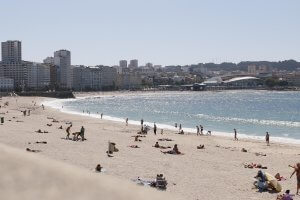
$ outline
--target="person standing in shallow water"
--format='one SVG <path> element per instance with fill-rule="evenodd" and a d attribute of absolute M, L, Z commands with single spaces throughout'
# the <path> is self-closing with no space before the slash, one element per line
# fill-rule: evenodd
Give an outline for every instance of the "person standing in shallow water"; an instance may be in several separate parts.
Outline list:
<path fill-rule="evenodd" d="M 157 128 L 156 123 L 154 123 L 154 133 L 156 136 Z"/>
<path fill-rule="evenodd" d="M 268 146 L 270 146 L 269 142 L 270 136 L 268 132 L 266 132 L 266 136 L 265 137 L 267 145 Z"/>
<path fill-rule="evenodd" d="M 144 121 L 145 120 L 141 119 L 141 132 L 143 132 L 143 125 Z"/>
<path fill-rule="evenodd" d="M 128 126 L 128 118 L 126 118 L 126 126 Z"/>
<path fill-rule="evenodd" d="M 203 127 L 204 126 L 200 125 L 200 132 L 202 136 L 203 134 Z"/>
<path fill-rule="evenodd" d="M 237 131 L 238 130 L 234 129 L 234 140 L 238 140 L 237 135 Z"/>

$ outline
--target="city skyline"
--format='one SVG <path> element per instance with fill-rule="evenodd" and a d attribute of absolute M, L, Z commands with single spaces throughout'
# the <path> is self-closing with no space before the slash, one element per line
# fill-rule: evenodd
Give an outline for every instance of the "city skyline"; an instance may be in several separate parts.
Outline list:
<path fill-rule="evenodd" d="M 109 2 L 92 0 L 83 2 L 75 1 L 48 1 L 42 2 L 31 0 L 25 2 L 14 0 L 0 3 L 3 10 L 0 14 L 0 18 L 7 21 L 1 25 L 3 31 L 0 35 L 0 41 L 19 40 L 23 42 L 23 60 L 40 62 L 58 49 L 66 49 L 72 52 L 72 64 L 77 65 L 83 64 L 92 66 L 100 64 L 111 66 L 116 65 L 122 60 L 138 59 L 139 63 L 143 65 L 148 62 L 161 65 L 183 65 L 212 62 L 218 63 L 223 62 L 234 62 L 260 60 L 274 61 L 291 59 L 300 60 L 300 40 L 298 36 L 300 32 L 300 13 L 296 10 L 299 8 L 300 2 L 291 0 L 283 2 L 278 0 L 261 2 L 257 0 L 243 3 L 232 0 L 224 2 L 220 1 L 197 1 L 193 0 L 186 2 L 176 1 L 160 1 L 142 2 L 133 0 Z M 13 9 L 15 15 L 9 17 Z"/>

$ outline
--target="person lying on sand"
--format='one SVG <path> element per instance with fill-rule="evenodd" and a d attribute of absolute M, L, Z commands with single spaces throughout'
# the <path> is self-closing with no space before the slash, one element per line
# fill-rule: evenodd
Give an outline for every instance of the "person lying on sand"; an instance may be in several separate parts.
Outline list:
<path fill-rule="evenodd" d="M 43 131 L 40 129 L 38 129 L 38 130 L 34 132 L 39 133 L 50 133 L 47 131 Z"/>
<path fill-rule="evenodd" d="M 49 127 L 53 125 L 51 124 L 47 124 L 48 127 L 49 125 Z"/>
<path fill-rule="evenodd" d="M 47 142 L 45 141 L 38 141 L 34 143 L 38 144 L 47 144 Z"/>
<path fill-rule="evenodd" d="M 278 181 L 282 181 L 287 179 L 285 178 L 278 173 L 274 176 Z"/>
<path fill-rule="evenodd" d="M 258 156 L 266 156 L 266 154 L 261 152 L 256 152 L 255 155 Z"/>
<path fill-rule="evenodd" d="M 289 167 L 293 168 L 294 170 L 290 177 L 291 179 L 292 177 L 296 172 L 297 184 L 297 194 L 296 192 L 297 196 L 299 194 L 300 184 L 300 163 L 298 163 L 294 166 L 289 165 Z"/>
<path fill-rule="evenodd" d="M 159 145 L 159 143 L 157 141 L 153 147 L 163 149 L 172 148 L 169 146 L 167 147 Z"/>
<path fill-rule="evenodd" d="M 140 136 L 135 136 L 135 140 L 133 141 L 140 142 L 143 140 L 138 139 L 139 137 Z"/>
<path fill-rule="evenodd" d="M 201 145 L 197 146 L 197 149 L 204 149 L 205 148 L 204 145 Z"/>
<path fill-rule="evenodd" d="M 172 139 L 166 138 L 160 138 L 162 139 L 158 139 L 158 141 L 174 141 Z"/>
<path fill-rule="evenodd" d="M 38 129 L 37 131 L 34 132 L 40 133 L 44 133 L 40 130 L 42 129 Z"/>
<path fill-rule="evenodd" d="M 55 119 L 53 119 L 52 122 L 58 123 L 59 121 Z"/>
<path fill-rule="evenodd" d="M 167 154 L 173 154 L 177 155 L 182 154 L 179 150 L 177 144 L 175 144 L 173 148 L 173 150 L 162 152 L 164 151 L 161 151 L 162 153 Z"/>
<path fill-rule="evenodd" d="M 251 168 L 249 169 L 256 168 L 267 169 L 267 167 L 266 166 L 262 166 L 262 165 L 258 163 L 259 164 L 253 163 L 243 163 L 245 169 L 246 168 Z"/>
<path fill-rule="evenodd" d="M 146 137 L 146 135 L 133 135 L 135 136 L 130 136 L 133 137 Z"/>
<path fill-rule="evenodd" d="M 38 152 L 41 152 L 41 150 L 33 150 L 29 148 L 26 148 L 26 151 L 31 152 L 36 152 L 34 153 Z"/>
<path fill-rule="evenodd" d="M 57 129 L 63 129 L 62 125 Z"/>
<path fill-rule="evenodd" d="M 141 148 L 137 145 L 130 145 L 127 147 L 134 148 Z"/>

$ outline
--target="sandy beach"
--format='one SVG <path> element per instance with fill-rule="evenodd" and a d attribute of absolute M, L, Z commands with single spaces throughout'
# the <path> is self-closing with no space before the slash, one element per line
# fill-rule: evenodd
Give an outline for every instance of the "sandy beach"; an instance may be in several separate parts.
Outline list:
<path fill-rule="evenodd" d="M 300 146 L 295 144 L 289 144 L 273 143 L 271 137 L 271 145 L 267 146 L 263 141 L 244 139 L 235 142 L 232 138 L 216 136 L 197 136 L 193 134 L 178 135 L 171 131 L 165 130 L 163 135 L 154 135 L 151 130 L 146 137 L 142 137 L 140 142 L 135 142 L 134 137 L 141 127 L 132 125 L 127 126 L 123 123 L 64 113 L 46 106 L 44 111 L 40 105 L 44 101 L 52 99 L 36 97 L 2 97 L 1 103 L 0 116 L 5 118 L 4 124 L 0 125 L 0 143 L 23 150 L 25 154 L 33 154 L 39 157 L 45 157 L 71 165 L 95 176 L 99 174 L 93 174 L 93 170 L 99 162 L 105 169 L 104 174 L 134 185 L 131 180 L 139 177 L 149 180 L 155 179 L 156 175 L 162 173 L 168 181 L 167 190 L 163 193 L 175 195 L 180 199 L 194 200 L 199 199 L 222 199 L 226 200 L 251 199 L 276 199 L 276 193 L 264 192 L 260 193 L 253 189 L 253 178 L 257 173 L 258 169 L 244 168 L 243 163 L 259 163 L 268 168 L 264 170 L 274 175 L 278 172 L 287 179 L 280 182 L 284 191 L 289 188 L 292 193 L 296 193 L 296 178 L 289 179 L 292 169 L 288 165 L 293 165 L 300 160 Z M 169 138 L 174 141 L 160 141 L 160 145 L 171 146 L 177 143 L 180 150 L 185 155 L 172 155 L 160 153 L 160 149 L 152 147 L 159 138 Z M 86 141 L 77 141 L 66 140 L 66 129 L 70 121 L 73 125 L 70 132 L 76 132 L 80 130 L 81 126 L 85 126 L 85 133 Z M 115 152 L 111 158 L 106 155 L 108 141 L 115 142 L 119 152 Z M 30 116 L 23 116 L 21 110 L 31 109 Z M 41 150 L 39 153 L 26 152 L 26 148 Z M 196 149 L 199 144 L 205 144 L 205 149 Z M 37 144 L 36 141 L 47 141 L 47 144 Z M 129 145 L 137 145 L 141 148 L 130 148 Z M 39 129 L 49 133 L 35 133 Z M 267 156 L 258 156 L 254 153 L 263 153 Z M 3 107 L 4 102 L 9 102 L 9 106 Z M 242 152 L 241 148 L 245 148 L 248 152 Z M 53 118 L 59 122 L 52 122 Z M 61 125 L 64 129 L 58 129 Z M 161 131 L 158 126 L 158 134 Z M 300 199 L 299 195 L 294 199 Z M 155 194 L 155 189 L 151 189 Z"/>

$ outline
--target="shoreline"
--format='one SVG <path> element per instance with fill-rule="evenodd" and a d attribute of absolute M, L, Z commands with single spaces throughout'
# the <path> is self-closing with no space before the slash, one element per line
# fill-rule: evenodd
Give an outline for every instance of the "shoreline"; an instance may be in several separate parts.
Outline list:
<path fill-rule="evenodd" d="M 127 92 L 115 92 L 93 93 L 90 95 L 86 93 L 81 93 L 75 94 L 75 99 L 59 99 L 55 98 L 54 100 L 48 100 L 40 103 L 43 104 L 59 111 L 60 112 L 76 115 L 93 118 L 100 119 L 100 114 L 91 113 L 93 114 L 82 113 L 77 111 L 71 111 L 64 108 L 62 110 L 61 105 L 55 105 L 56 102 L 61 103 L 71 101 L 76 101 L 76 99 L 102 98 L 104 97 L 127 96 L 131 96 L 136 95 L 140 93 L 147 95 L 151 95 L 157 93 L 165 93 L 164 91 L 131 91 Z M 275 143 L 281 144 L 285 144 L 300 145 L 300 139 L 294 139 L 294 138 L 271 136 L 271 141 Z M 242 139 L 248 140 L 261 141 L 259 142 L 265 141 L 265 136 L 254 135 L 250 135 L 242 133 L 238 133 L 238 137 Z M 234 133 L 229 132 L 219 131 L 210 130 L 214 136 L 221 137 L 229 138 L 233 138 Z M 157 121 L 156 124 L 159 130 L 162 129 L 174 132 L 178 132 L 178 128 L 167 124 L 162 124 Z M 103 120 L 106 120 L 125 124 L 125 119 L 119 117 L 109 116 L 104 113 Z M 196 129 L 194 128 L 187 127 L 183 129 L 186 135 L 192 134 L 196 134 Z M 135 126 L 140 127 L 140 121 L 134 120 L 129 120 L 128 123 Z M 149 126 L 153 129 L 153 122 L 144 121 L 144 124 Z M 168 91 L 167 93 L 174 93 L 174 91 Z M 204 133 L 209 130 L 204 129 Z M 186 91 L 178 91 L 181 92 L 188 92 Z"/>
<path fill-rule="evenodd" d="M 5 118 L 4 124 L 0 126 L 1 131 L 0 136 L 0 142 L 20 149 L 26 154 L 33 154 L 24 150 L 28 148 L 42 150 L 37 156 L 43 156 L 76 166 L 90 173 L 99 162 L 106 169 L 105 174 L 133 183 L 130 180 L 140 177 L 147 180 L 151 180 L 159 173 L 163 173 L 168 182 L 167 193 L 171 193 L 177 196 L 183 196 L 186 200 L 207 199 L 233 200 L 248 199 L 275 199 L 277 194 L 267 193 L 259 193 L 252 189 L 252 183 L 258 169 L 252 169 L 244 168 L 243 163 L 259 163 L 268 167 L 265 171 L 275 175 L 278 171 L 283 177 L 288 177 L 292 171 L 287 165 L 293 164 L 299 160 L 300 147 L 296 145 L 282 144 L 271 142 L 271 146 L 267 146 L 263 141 L 246 140 L 234 141 L 228 137 L 210 136 L 180 135 L 168 130 L 164 131 L 164 135 L 154 135 L 151 130 L 145 138 L 141 138 L 142 142 L 135 142 L 133 136 L 139 131 L 139 126 L 131 125 L 126 126 L 122 123 L 60 112 L 56 109 L 46 107 L 44 111 L 39 105 L 33 107 L 33 101 L 38 103 L 54 99 L 34 97 L 4 97 L 1 103 L 8 101 L 10 106 L 1 109 Z M 64 139 L 66 135 L 65 129 L 71 121 L 73 125 L 71 132 L 79 131 L 82 124 L 86 129 L 86 142 L 76 142 Z M 178 145 L 180 150 L 185 155 L 168 155 L 161 153 L 159 149 L 152 147 L 159 138 L 169 138 L 173 141 L 159 141 L 160 145 L 169 146 Z M 108 141 L 116 142 L 119 151 L 110 158 L 106 155 Z M 288 189 L 295 193 L 296 179 L 288 179 L 282 183 L 283 190 Z M 24 117 L 20 111 L 26 109 L 32 109 L 31 115 Z M 43 134 L 35 133 L 37 129 L 46 130 L 50 133 Z M 195 147 L 201 144 L 205 145 L 205 149 L 200 150 Z M 47 144 L 35 144 L 35 141 L 47 141 Z M 268 156 L 257 156 L 256 152 L 262 152 Z M 133 149 L 128 146 L 137 145 L 141 148 Z M 55 118 L 59 122 L 53 123 L 51 118 Z M 241 151 L 242 148 L 248 149 L 246 153 Z M 57 128 L 62 125 L 63 131 Z M 53 125 L 48 126 L 49 122 Z"/>

